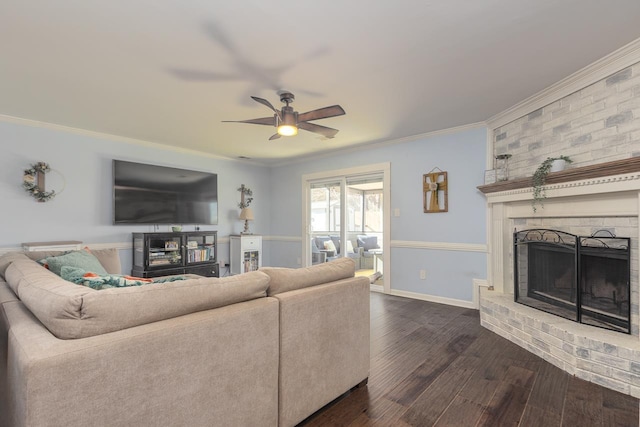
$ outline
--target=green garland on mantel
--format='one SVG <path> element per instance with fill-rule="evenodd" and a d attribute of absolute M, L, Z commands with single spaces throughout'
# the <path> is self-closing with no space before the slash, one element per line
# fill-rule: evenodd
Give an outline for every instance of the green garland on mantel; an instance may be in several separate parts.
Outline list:
<path fill-rule="evenodd" d="M 544 186 L 546 182 L 547 175 L 549 174 L 552 164 L 556 160 L 563 160 L 567 163 L 572 163 L 572 160 L 567 156 L 561 155 L 557 157 L 549 157 L 540 164 L 534 173 L 532 179 L 533 195 L 532 206 L 534 213 L 537 211 L 537 205 L 544 206 L 543 202 L 546 197 L 546 190 Z"/>
<path fill-rule="evenodd" d="M 37 174 L 41 173 L 43 175 L 52 170 L 46 162 L 39 162 L 31 165 L 29 169 L 24 170 L 23 181 L 22 185 L 26 192 L 27 192 L 39 202 L 45 202 L 54 198 L 57 193 L 53 190 L 48 192 L 41 189 L 37 186 Z"/>

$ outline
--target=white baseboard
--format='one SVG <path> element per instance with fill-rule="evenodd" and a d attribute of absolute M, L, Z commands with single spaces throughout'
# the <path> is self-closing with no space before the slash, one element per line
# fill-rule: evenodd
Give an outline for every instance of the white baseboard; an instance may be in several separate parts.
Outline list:
<path fill-rule="evenodd" d="M 423 294 L 407 291 L 396 290 L 393 289 L 387 294 L 391 295 L 409 298 L 426 301 L 450 305 L 465 308 L 473 309 L 477 309 L 477 308 L 473 301 L 468 301 L 449 298 L 431 295 Z"/>

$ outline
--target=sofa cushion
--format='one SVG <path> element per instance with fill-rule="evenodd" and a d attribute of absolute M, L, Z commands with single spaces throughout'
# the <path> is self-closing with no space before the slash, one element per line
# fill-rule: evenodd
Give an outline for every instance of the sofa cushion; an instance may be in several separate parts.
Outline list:
<path fill-rule="evenodd" d="M 10 252 L 0 257 L 0 276 L 4 277 L 4 273 L 9 264 L 14 260 L 28 258 L 34 260 L 41 260 L 50 257 L 63 255 L 68 252 L 62 251 L 37 251 L 25 252 L 17 251 L 15 252 Z M 118 249 L 114 248 L 110 248 L 106 249 L 93 249 L 89 251 L 97 258 L 100 263 L 109 274 L 122 274 L 121 262 Z"/>
<path fill-rule="evenodd" d="M 336 253 L 341 253 L 341 249 L 340 238 L 339 236 L 331 235 L 330 238 L 334 244 Z"/>
<path fill-rule="evenodd" d="M 122 268 L 119 254 L 119 250 L 116 248 L 108 248 L 104 249 L 91 249 L 90 252 L 92 254 L 97 258 L 106 271 L 110 274 L 122 274 Z"/>
<path fill-rule="evenodd" d="M 323 251 L 325 242 L 331 240 L 331 239 L 328 235 L 326 236 L 316 236 L 314 239 L 316 245 L 321 251 L 322 249 Z"/>
<path fill-rule="evenodd" d="M 5 272 L 7 282 L 17 296 L 34 315 L 56 336 L 63 339 L 80 338 L 102 334 L 200 311 L 211 309 L 235 303 L 265 297 L 269 282 L 269 276 L 261 272 L 253 272 L 225 278 L 201 278 L 135 287 L 105 289 L 99 291 L 69 282 L 57 276 L 34 261 L 22 258 L 14 260 Z"/>
<path fill-rule="evenodd" d="M 88 251 L 84 250 L 77 251 L 73 251 L 62 255 L 47 257 L 45 260 L 50 271 L 60 276 L 63 267 L 65 266 L 79 268 L 87 272 L 91 272 L 100 275 L 106 275 L 108 274 L 98 259 Z"/>
<path fill-rule="evenodd" d="M 30 259 L 22 252 L 8 252 L 1 256 L 0 257 L 0 277 L 4 279 L 6 270 L 10 264 L 16 260 L 21 259 L 25 260 L 26 259 Z"/>
<path fill-rule="evenodd" d="M 18 301 L 18 299 L 13 291 L 11 290 L 6 282 L 2 280 L 0 280 L 0 305 L 6 302 L 11 302 Z"/>
<path fill-rule="evenodd" d="M 262 267 L 259 271 L 267 274 L 270 278 L 268 294 L 270 296 L 289 291 L 331 282 L 355 276 L 355 262 L 349 258 L 337 258 L 337 259 L 324 263 L 298 269 L 271 267 Z"/>
<path fill-rule="evenodd" d="M 357 236 L 357 243 L 359 247 L 363 247 L 363 251 L 368 251 L 374 249 L 379 249 L 380 247 L 377 242 L 377 236 L 361 235 Z"/>

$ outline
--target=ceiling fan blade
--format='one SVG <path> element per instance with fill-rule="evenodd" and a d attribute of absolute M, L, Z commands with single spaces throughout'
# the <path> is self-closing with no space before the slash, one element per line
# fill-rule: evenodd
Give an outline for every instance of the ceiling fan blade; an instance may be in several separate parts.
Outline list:
<path fill-rule="evenodd" d="M 281 136 L 281 135 L 277 133 L 273 135 L 268 139 L 270 140 L 274 140 L 280 138 Z"/>
<path fill-rule="evenodd" d="M 276 125 L 277 120 L 275 116 L 271 116 L 273 117 L 268 117 L 253 119 L 238 121 L 223 121 L 221 122 L 241 123 L 256 124 L 274 126 Z"/>
<path fill-rule="evenodd" d="M 321 119 L 338 116 L 346 114 L 343 108 L 339 105 L 330 106 L 318 109 L 303 113 L 298 115 L 298 121 L 308 121 Z"/>
<path fill-rule="evenodd" d="M 325 136 L 327 138 L 334 138 L 339 131 L 336 129 L 305 122 L 298 122 L 298 128 Z"/>
<path fill-rule="evenodd" d="M 275 109 L 275 108 L 268 100 L 261 98 L 253 96 L 250 97 L 257 102 L 262 104 L 266 106 L 276 113 L 277 114 L 279 114 L 279 111 Z"/>

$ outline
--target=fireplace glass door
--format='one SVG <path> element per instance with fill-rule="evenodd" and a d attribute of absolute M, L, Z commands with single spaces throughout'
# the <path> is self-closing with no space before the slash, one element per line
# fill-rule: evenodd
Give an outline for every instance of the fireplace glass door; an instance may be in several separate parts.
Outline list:
<path fill-rule="evenodd" d="M 514 295 L 517 302 L 578 322 L 623 332 L 630 333 L 630 264 L 629 239 L 610 236 L 597 236 L 582 237 L 555 230 L 533 229 L 514 233 Z"/>

